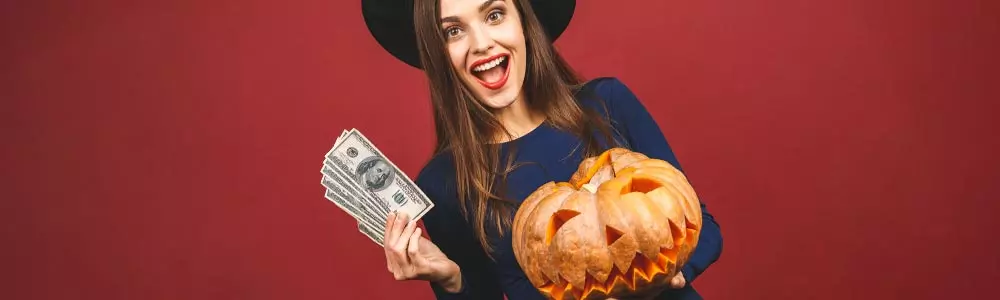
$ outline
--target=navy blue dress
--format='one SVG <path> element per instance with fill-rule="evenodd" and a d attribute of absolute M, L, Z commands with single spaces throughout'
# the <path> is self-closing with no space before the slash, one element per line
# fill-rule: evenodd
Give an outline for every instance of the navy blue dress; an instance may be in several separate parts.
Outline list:
<path fill-rule="evenodd" d="M 422 218 L 429 237 L 446 255 L 460 266 L 462 273 L 462 290 L 457 293 L 448 293 L 435 283 L 430 285 L 438 299 L 503 299 L 504 294 L 511 300 L 545 299 L 530 282 L 517 262 L 512 249 L 511 235 L 509 227 L 502 238 L 493 235 L 495 262 L 487 257 L 473 232 L 473 227 L 463 218 L 457 196 L 453 161 L 448 153 L 438 153 L 423 167 L 415 181 L 436 206 Z M 544 124 L 518 139 L 515 163 L 528 162 L 508 175 L 507 196 L 512 200 L 521 201 L 543 184 L 552 181 L 568 181 L 584 158 L 579 148 L 581 140 L 571 134 Z M 596 101 L 602 100 L 616 132 L 615 137 L 623 146 L 651 157 L 665 160 L 681 170 L 680 165 L 657 124 L 635 95 L 621 82 L 614 78 L 599 78 L 588 82 L 584 89 L 596 92 Z M 655 299 L 701 299 L 690 283 L 720 257 L 722 249 L 722 239 L 719 227 L 702 200 L 703 226 L 698 245 L 690 260 L 682 269 L 689 285 L 681 289 L 669 289 Z M 581 97 L 580 103 L 604 111 L 600 103 L 587 100 L 595 97 Z M 507 155 L 509 142 L 501 145 L 501 153 Z"/>

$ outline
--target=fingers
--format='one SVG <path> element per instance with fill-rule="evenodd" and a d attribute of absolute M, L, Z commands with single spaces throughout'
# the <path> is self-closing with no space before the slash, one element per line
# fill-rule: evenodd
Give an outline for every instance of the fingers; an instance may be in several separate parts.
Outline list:
<path fill-rule="evenodd" d="M 394 212 L 388 214 L 385 226 L 386 226 L 385 231 L 385 236 L 383 242 L 386 246 L 394 244 L 395 238 L 392 234 L 393 227 L 395 223 L 396 215 Z"/>
<path fill-rule="evenodd" d="M 396 244 L 397 240 L 401 235 L 402 232 L 405 228 L 407 222 L 409 221 L 406 213 L 400 212 L 394 212 L 393 215 L 394 215 L 393 220 L 391 223 L 391 229 L 387 228 L 387 235 L 395 237 L 391 244 Z"/>
<path fill-rule="evenodd" d="M 402 238 L 404 243 L 408 240 L 408 236 L 402 236 L 408 216 L 404 213 L 391 212 L 388 217 L 387 221 L 384 241 L 383 243 L 386 248 L 396 248 Z"/>
<path fill-rule="evenodd" d="M 390 213 L 387 217 L 386 226 L 386 234 L 383 240 L 383 245 L 386 258 L 388 272 L 392 272 L 396 269 L 396 265 L 392 256 L 390 252 L 390 248 L 391 242 L 395 240 L 395 237 L 391 235 L 391 230 L 394 223 L 395 215 L 394 213 Z"/>
<path fill-rule="evenodd" d="M 407 252 L 407 244 L 413 231 L 412 226 L 406 223 L 416 223 L 414 222 L 408 222 L 408 216 L 404 213 L 393 212 L 387 217 L 386 232 L 384 242 L 387 262 L 389 271 L 391 272 L 396 280 L 404 280 L 408 279 L 407 273 L 411 268 Z"/>
<path fill-rule="evenodd" d="M 396 252 L 402 256 L 401 258 L 407 263 L 409 263 L 409 258 L 407 255 L 407 245 L 412 239 L 413 234 L 416 227 L 416 222 L 411 221 L 406 224 L 395 243 L 393 247 Z"/>
<path fill-rule="evenodd" d="M 397 273 L 404 269 L 408 260 L 405 253 L 405 244 L 401 247 L 396 245 L 401 241 L 404 243 L 408 241 L 408 237 L 402 237 L 401 235 L 404 229 L 404 223 L 406 222 L 407 216 L 403 213 L 391 212 L 387 217 L 386 231 L 384 240 L 383 242 L 386 254 L 387 266 L 390 272 Z"/>
<path fill-rule="evenodd" d="M 418 257 L 419 251 L 419 244 L 422 232 L 421 228 L 417 227 L 410 237 L 407 249 L 408 255 L 411 261 L 415 261 Z"/>

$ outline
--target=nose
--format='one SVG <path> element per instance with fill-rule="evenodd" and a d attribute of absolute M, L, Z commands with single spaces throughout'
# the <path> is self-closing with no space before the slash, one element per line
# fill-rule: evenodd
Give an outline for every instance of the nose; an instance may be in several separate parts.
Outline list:
<path fill-rule="evenodd" d="M 478 54 L 484 54 L 489 52 L 494 46 L 495 42 L 490 35 L 488 31 L 480 26 L 478 26 L 472 34 L 472 38 L 471 49 L 473 53 Z"/>

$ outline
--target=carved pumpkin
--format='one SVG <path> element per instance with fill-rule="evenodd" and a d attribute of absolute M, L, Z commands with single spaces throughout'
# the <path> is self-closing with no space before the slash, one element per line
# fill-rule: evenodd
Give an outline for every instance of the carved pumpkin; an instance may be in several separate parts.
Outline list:
<path fill-rule="evenodd" d="M 515 215 L 512 229 L 513 249 L 518 262 L 533 285 L 550 299 L 596 299 L 650 296 L 663 290 L 686 262 L 697 244 L 702 222 L 700 203 L 694 191 L 683 174 L 666 161 L 649 158 L 641 153 L 616 148 L 585 160 L 568 182 L 550 182 L 540 187 L 525 199 Z"/>

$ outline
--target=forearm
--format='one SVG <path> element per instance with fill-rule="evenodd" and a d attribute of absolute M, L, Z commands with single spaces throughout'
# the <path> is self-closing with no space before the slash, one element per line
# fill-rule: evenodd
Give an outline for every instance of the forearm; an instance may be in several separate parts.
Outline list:
<path fill-rule="evenodd" d="M 713 217 L 705 211 L 703 205 L 703 223 L 698 243 L 693 254 L 687 263 L 682 269 L 685 279 L 689 284 L 707 269 L 711 265 L 717 261 L 721 255 L 723 244 L 723 240 L 720 227 Z"/>

